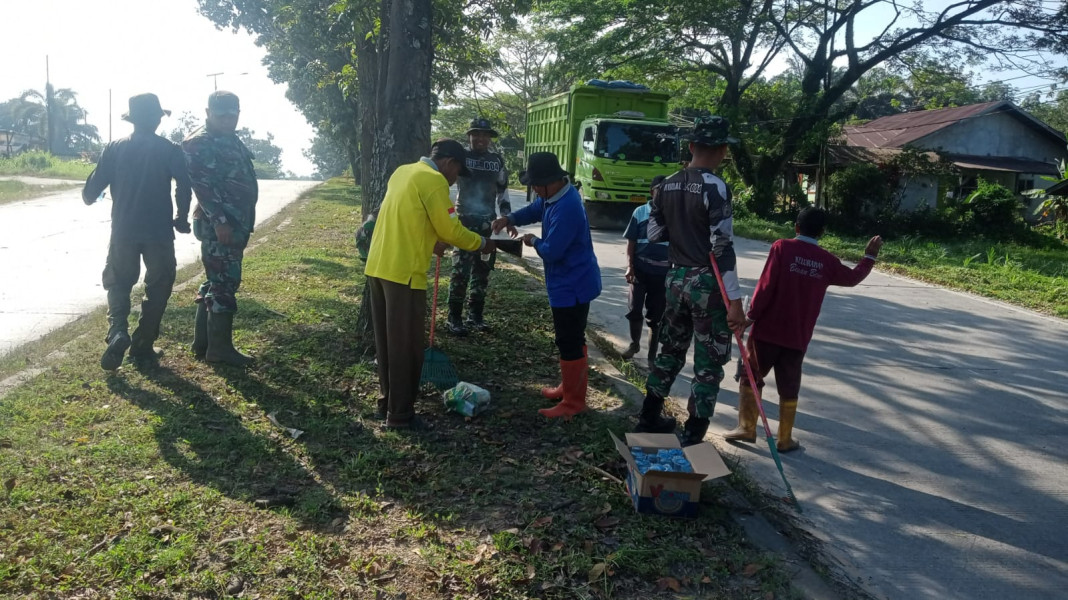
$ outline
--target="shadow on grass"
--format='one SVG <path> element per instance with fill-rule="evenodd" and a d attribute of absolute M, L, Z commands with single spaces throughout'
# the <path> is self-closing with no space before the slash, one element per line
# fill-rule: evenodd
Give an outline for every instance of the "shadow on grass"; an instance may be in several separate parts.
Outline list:
<path fill-rule="evenodd" d="M 249 431 L 235 414 L 223 407 L 202 388 L 190 382 L 166 366 L 142 369 L 143 374 L 160 388 L 137 384 L 119 376 L 108 376 L 107 385 L 111 392 L 160 417 L 160 423 L 153 428 L 162 458 L 197 483 L 215 488 L 224 495 L 266 509 L 284 511 L 307 527 L 322 528 L 342 512 L 330 495 L 303 466 L 298 463 L 274 441 Z"/>

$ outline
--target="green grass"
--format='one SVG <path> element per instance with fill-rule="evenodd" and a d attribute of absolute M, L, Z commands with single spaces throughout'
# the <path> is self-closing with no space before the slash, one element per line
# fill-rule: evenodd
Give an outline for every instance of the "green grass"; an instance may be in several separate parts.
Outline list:
<path fill-rule="evenodd" d="M 0 180 L 0 205 L 40 197 L 48 194 L 75 188 L 80 186 L 76 183 L 55 185 L 46 185 L 28 184 L 20 181 L 8 180 Z"/>
<path fill-rule="evenodd" d="M 617 476 L 624 473 L 606 432 L 630 430 L 634 409 L 610 393 L 607 378 L 591 373 L 590 412 L 567 423 L 538 418 L 539 387 L 558 378 L 550 315 L 542 286 L 515 264 L 502 264 L 493 274 L 487 313 L 495 332 L 440 342 L 463 378 L 492 392 L 492 411 L 471 421 L 444 412 L 440 394 L 428 393 L 417 408 L 433 426 L 427 433 L 385 432 L 373 418 L 378 380 L 354 333 L 363 280 L 351 233 L 361 221 L 352 184 L 334 179 L 282 215 L 286 227 L 256 233 L 270 239 L 247 254 L 237 322 L 237 344 L 258 358 L 247 372 L 196 362 L 187 352 L 194 316 L 189 289 L 174 295 L 158 344 L 167 353 L 160 367 L 104 373 L 97 367 L 104 325 L 98 322 L 64 348 L 65 354 L 0 402 L 0 596 L 221 597 L 229 593 L 268 598 L 555 598 L 673 598 L 675 585 L 686 597 L 792 598 L 787 565 L 748 544 L 721 499 L 727 481 L 707 485 L 700 519 L 684 521 L 636 515 L 620 485 L 567 457 L 574 456 Z M 304 431 L 296 440 L 267 418 Z"/>
<path fill-rule="evenodd" d="M 955 241 L 935 241 L 909 236 L 887 241 L 880 254 L 879 268 L 943 286 L 963 290 L 1068 319 L 1068 246 L 1051 238 L 1044 248 L 1009 242 L 979 239 Z M 735 223 L 735 234 L 741 237 L 770 241 L 794 235 L 793 226 L 748 217 Z M 846 260 L 859 260 L 869 238 L 842 236 L 829 234 L 820 240 L 822 246 Z"/>
<path fill-rule="evenodd" d="M 85 181 L 96 165 L 76 160 L 70 160 L 54 156 L 46 152 L 38 151 L 24 153 L 10 158 L 0 158 L 0 175 L 11 175 L 80 180 Z"/>

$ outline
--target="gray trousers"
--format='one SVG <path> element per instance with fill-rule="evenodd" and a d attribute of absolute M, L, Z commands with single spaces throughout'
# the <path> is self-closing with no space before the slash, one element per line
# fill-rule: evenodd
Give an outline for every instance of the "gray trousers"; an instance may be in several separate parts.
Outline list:
<path fill-rule="evenodd" d="M 141 306 L 141 315 L 134 342 L 140 344 L 150 344 L 158 338 L 160 323 L 172 290 L 176 275 L 176 263 L 173 239 L 148 242 L 128 242 L 114 241 L 110 244 L 102 281 L 103 287 L 107 291 L 109 332 L 108 339 L 116 332 L 128 331 L 128 320 L 131 309 L 131 292 L 140 277 L 140 269 L 142 257 L 146 267 L 144 297 Z"/>
<path fill-rule="evenodd" d="M 424 322 L 426 310 L 426 290 L 417 290 L 405 285 L 374 277 L 368 277 L 371 300 L 371 307 L 381 394 L 387 404 L 387 424 L 405 424 L 415 416 L 415 402 L 418 394 L 425 347 L 424 336 Z"/>

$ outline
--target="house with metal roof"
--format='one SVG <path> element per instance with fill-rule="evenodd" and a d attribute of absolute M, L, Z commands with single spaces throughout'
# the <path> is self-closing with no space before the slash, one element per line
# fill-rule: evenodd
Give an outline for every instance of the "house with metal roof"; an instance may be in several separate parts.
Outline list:
<path fill-rule="evenodd" d="M 1041 176 L 1058 176 L 1057 162 L 1068 157 L 1065 135 L 1009 101 L 999 101 L 959 107 L 903 113 L 880 118 L 861 125 L 844 128 L 844 146 L 830 146 L 829 154 L 843 163 L 863 161 L 878 162 L 878 156 L 886 158 L 906 147 L 935 152 L 954 164 L 961 174 L 955 185 L 929 176 L 910 177 L 903 182 L 901 210 L 913 210 L 925 204 L 934 208 L 944 198 L 963 197 L 975 190 L 979 178 L 998 183 L 1019 193 L 1032 189 L 1044 189 L 1051 184 Z"/>

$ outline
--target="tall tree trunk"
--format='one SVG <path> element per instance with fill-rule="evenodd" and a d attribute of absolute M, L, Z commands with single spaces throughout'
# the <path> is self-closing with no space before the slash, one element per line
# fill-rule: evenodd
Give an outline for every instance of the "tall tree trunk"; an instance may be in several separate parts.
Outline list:
<path fill-rule="evenodd" d="M 373 133 L 369 141 L 365 132 L 360 142 L 371 145 L 370 159 L 362 173 L 365 214 L 377 212 L 385 193 L 389 178 L 399 165 L 414 162 L 427 153 L 430 145 L 431 83 L 431 69 L 433 57 L 432 22 L 432 0 L 382 0 L 382 23 L 376 57 L 377 78 L 368 73 L 367 81 L 377 81 Z M 366 287 L 357 320 L 357 327 L 365 340 L 371 340 L 370 304 Z M 364 154 L 369 154 L 365 145 Z"/>

